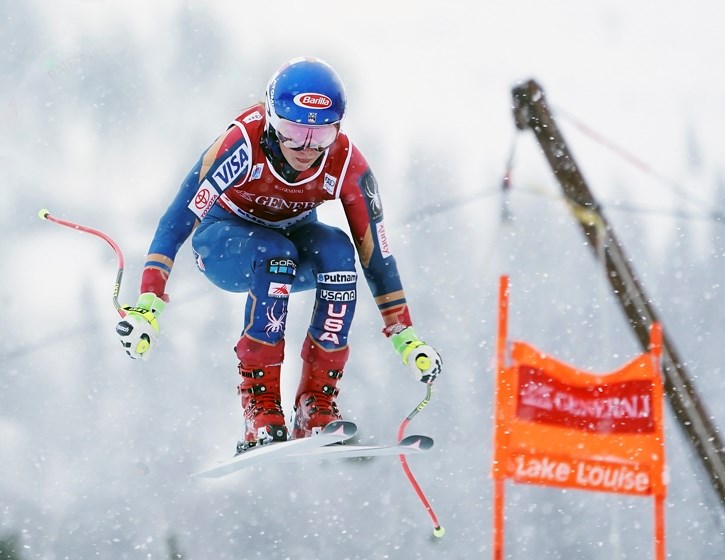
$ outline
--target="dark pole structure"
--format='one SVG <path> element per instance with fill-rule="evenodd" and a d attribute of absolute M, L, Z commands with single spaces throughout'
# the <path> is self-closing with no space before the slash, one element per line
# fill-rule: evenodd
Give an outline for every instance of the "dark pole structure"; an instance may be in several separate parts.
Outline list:
<path fill-rule="evenodd" d="M 515 124 L 519 130 L 531 129 L 540 145 L 556 177 L 589 245 L 604 262 L 607 278 L 643 350 L 648 350 L 650 325 L 655 322 L 661 323 L 622 248 L 580 172 L 548 108 L 543 91 L 535 81 L 531 80 L 513 87 L 513 109 Z M 710 479 L 712 487 L 719 497 L 721 505 L 725 506 L 725 450 L 718 431 L 711 421 L 683 363 L 664 329 L 662 363 L 665 391 L 677 419 L 687 436 Z"/>

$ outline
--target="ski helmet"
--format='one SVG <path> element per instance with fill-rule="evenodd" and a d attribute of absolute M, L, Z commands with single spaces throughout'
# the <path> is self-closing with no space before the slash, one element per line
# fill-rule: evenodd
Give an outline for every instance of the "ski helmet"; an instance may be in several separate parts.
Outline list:
<path fill-rule="evenodd" d="M 280 119 L 308 126 L 318 126 L 332 124 L 338 124 L 343 118 L 346 108 L 346 94 L 341 79 L 331 66 L 318 58 L 300 57 L 291 60 L 281 67 L 271 78 L 267 86 L 265 103 L 268 123 L 276 129 Z"/>

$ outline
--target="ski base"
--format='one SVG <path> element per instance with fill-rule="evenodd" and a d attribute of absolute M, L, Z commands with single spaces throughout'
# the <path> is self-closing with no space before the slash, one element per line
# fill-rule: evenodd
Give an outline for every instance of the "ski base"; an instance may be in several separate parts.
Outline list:
<path fill-rule="evenodd" d="M 357 430 L 356 425 L 352 422 L 340 420 L 332 422 L 325 427 L 321 433 L 311 437 L 256 446 L 236 455 L 230 459 L 221 461 L 216 465 L 191 475 L 192 477 L 217 478 L 245 468 L 277 462 L 282 458 L 290 454 L 293 450 L 302 451 L 342 442 L 354 436 Z"/>
<path fill-rule="evenodd" d="M 191 475 L 192 477 L 207 478 L 219 478 L 246 468 L 296 461 L 301 461 L 383 456 L 420 453 L 428 450 L 434 445 L 431 437 L 416 435 L 409 435 L 396 445 L 359 445 L 341 444 L 355 435 L 357 428 L 353 422 L 340 420 L 329 423 L 320 434 L 305 438 L 256 446 L 216 465 Z"/>

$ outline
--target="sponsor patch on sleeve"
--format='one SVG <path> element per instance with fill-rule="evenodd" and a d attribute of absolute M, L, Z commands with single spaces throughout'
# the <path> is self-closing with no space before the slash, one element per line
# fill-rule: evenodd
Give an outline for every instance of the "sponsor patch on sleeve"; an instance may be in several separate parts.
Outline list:
<path fill-rule="evenodd" d="M 338 301 L 343 302 L 354 301 L 356 298 L 356 290 L 335 290 L 321 289 L 319 292 L 320 299 L 328 301 Z"/>
<path fill-rule="evenodd" d="M 219 196 L 216 190 L 208 180 L 204 180 L 199 186 L 194 196 L 188 205 L 188 207 L 200 220 L 203 219 L 209 210 L 214 204 Z"/>
<path fill-rule="evenodd" d="M 291 284 L 272 282 L 270 282 L 268 289 L 268 294 L 270 297 L 281 298 L 288 298 L 290 294 L 291 290 Z"/>
<path fill-rule="evenodd" d="M 357 279 L 357 274 L 353 271 L 334 271 L 330 272 L 317 273 L 317 282 L 324 284 L 346 284 L 355 283 Z"/>
<path fill-rule="evenodd" d="M 274 274 L 289 274 L 295 277 L 297 270 L 297 266 L 294 260 L 283 258 L 274 258 L 267 261 L 267 271 Z"/>
<path fill-rule="evenodd" d="M 383 222 L 377 222 L 376 225 L 376 230 L 379 248 L 383 258 L 387 258 L 393 255 L 390 249 L 388 240 Z"/>

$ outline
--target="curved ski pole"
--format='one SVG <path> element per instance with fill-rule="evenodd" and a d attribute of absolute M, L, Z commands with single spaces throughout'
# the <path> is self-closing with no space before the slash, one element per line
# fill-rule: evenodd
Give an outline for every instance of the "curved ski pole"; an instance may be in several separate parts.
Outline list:
<path fill-rule="evenodd" d="M 103 232 L 78 224 L 52 216 L 47 209 L 41 209 L 38 214 L 41 219 L 47 220 L 63 226 L 100 237 L 110 245 L 116 253 L 118 261 L 118 269 L 113 294 L 113 303 L 115 308 L 121 317 L 125 317 L 126 314 L 119 303 L 118 298 L 120 291 L 124 267 L 124 259 L 122 251 L 116 242 Z"/>
<path fill-rule="evenodd" d="M 438 521 L 437 517 L 425 495 L 409 467 L 406 456 L 402 454 L 398 456 L 405 474 L 413 488 L 429 515 L 434 526 L 433 535 L 439 538 L 445 534 L 445 530 Z M 432 397 L 433 387 L 430 382 L 427 386 L 426 396 L 402 422 L 398 430 L 398 442 L 403 440 L 405 431 L 408 425 L 413 418 L 428 405 Z"/>

